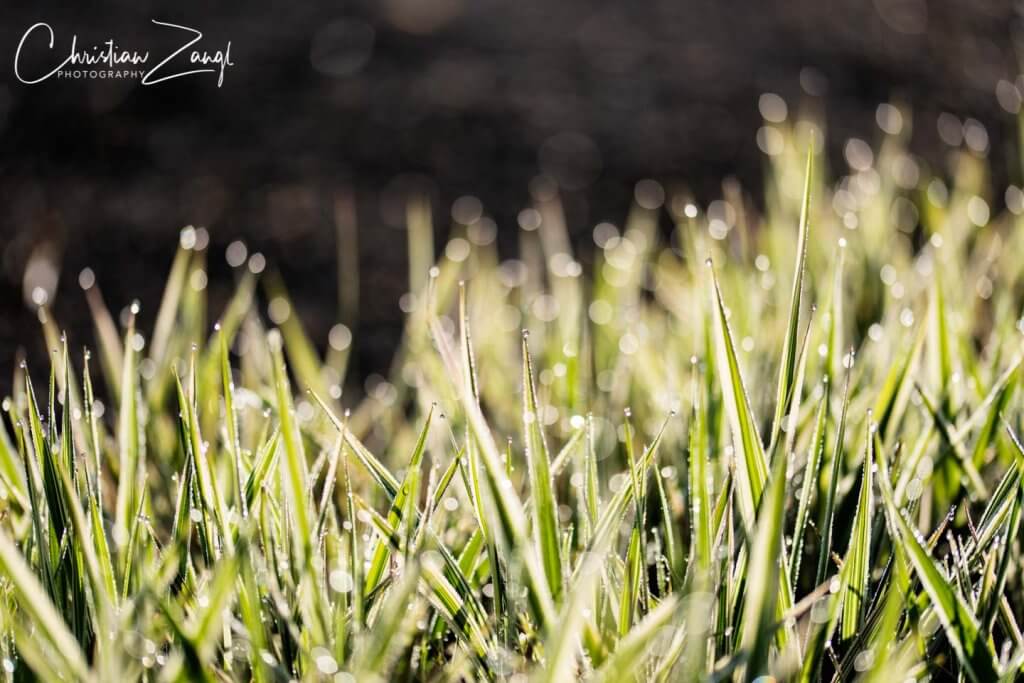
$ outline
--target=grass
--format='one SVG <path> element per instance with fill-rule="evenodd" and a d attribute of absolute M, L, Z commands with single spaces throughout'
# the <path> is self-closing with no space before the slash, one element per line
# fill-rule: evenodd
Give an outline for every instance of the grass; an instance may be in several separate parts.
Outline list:
<path fill-rule="evenodd" d="M 337 326 L 327 346 L 307 335 L 280 278 L 240 264 L 234 294 L 211 328 L 202 276 L 208 255 L 188 228 L 175 256 L 152 331 L 137 325 L 138 303 L 114 316 L 95 285 L 85 292 L 96 324 L 95 357 L 64 338 L 50 311 L 40 309 L 43 338 L 53 353 L 50 369 L 17 367 L 0 426 L 0 659 L 6 680 L 530 681 L 851 680 L 1014 680 L 1024 664 L 1020 446 L 1024 218 L 991 210 L 987 157 L 967 150 L 951 151 L 948 179 L 906 155 L 907 132 L 882 135 L 870 158 L 831 181 L 815 145 L 822 127 L 805 121 L 772 125 L 782 142 L 766 160 L 765 210 L 759 216 L 733 185 L 705 212 L 676 187 L 664 202 L 645 185 L 621 228 L 595 228 L 596 253 L 586 267 L 574 259 L 558 196 L 540 189 L 515 261 L 502 261 L 482 226 L 453 224 L 448 248 L 435 260 L 429 203 L 410 201 L 410 281 L 406 330 L 389 378 L 374 377 L 361 394 L 347 371 L 355 338 Z M 348 262 L 339 288 L 356 280 Z"/>

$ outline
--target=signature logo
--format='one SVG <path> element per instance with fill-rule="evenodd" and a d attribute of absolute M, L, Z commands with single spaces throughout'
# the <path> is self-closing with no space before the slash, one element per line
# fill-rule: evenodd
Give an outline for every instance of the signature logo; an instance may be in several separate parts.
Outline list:
<path fill-rule="evenodd" d="M 23 51 L 44 45 L 50 52 L 54 51 L 56 38 L 52 26 L 44 22 L 36 23 L 26 30 L 18 44 L 14 59 L 14 74 L 23 84 L 36 84 L 52 79 L 138 78 L 142 85 L 153 85 L 174 79 L 205 74 L 216 74 L 218 87 L 222 87 L 226 71 L 235 65 L 231 58 L 231 40 L 221 49 L 209 50 L 202 47 L 203 33 L 198 29 L 153 19 L 152 24 L 174 33 L 174 47 L 159 55 L 151 55 L 150 51 L 124 49 L 111 39 L 90 48 L 80 48 L 77 34 L 72 36 L 69 47 L 62 60 L 48 71 L 32 73 L 32 69 L 23 63 Z"/>

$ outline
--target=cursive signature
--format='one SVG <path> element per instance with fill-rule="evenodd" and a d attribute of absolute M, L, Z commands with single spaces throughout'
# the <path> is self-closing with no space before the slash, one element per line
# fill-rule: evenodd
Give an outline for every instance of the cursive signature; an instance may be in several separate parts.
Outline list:
<path fill-rule="evenodd" d="M 18 44 L 14 59 L 14 73 L 19 81 L 26 84 L 37 84 L 54 77 L 69 77 L 73 74 L 97 74 L 101 77 L 114 77 L 141 76 L 142 85 L 151 85 L 188 76 L 208 73 L 217 74 L 217 86 L 222 87 L 226 70 L 235 65 L 231 58 L 231 40 L 220 50 L 209 51 L 198 47 L 204 34 L 196 28 L 153 19 L 152 24 L 185 34 L 178 36 L 185 41 L 150 67 L 150 52 L 122 49 L 112 38 L 90 49 L 80 49 L 77 34 L 72 36 L 69 50 L 63 60 L 46 73 L 33 76 L 25 74 L 22 64 L 22 52 L 29 40 L 44 40 L 49 51 L 54 49 L 55 35 L 52 26 L 44 22 L 38 22 L 27 29 Z M 187 68 L 180 64 L 187 61 Z M 131 67 L 145 67 L 136 70 Z"/>

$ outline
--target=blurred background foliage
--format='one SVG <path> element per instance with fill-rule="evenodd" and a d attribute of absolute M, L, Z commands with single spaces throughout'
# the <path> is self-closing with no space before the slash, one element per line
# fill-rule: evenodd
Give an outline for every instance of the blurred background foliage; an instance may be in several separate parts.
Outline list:
<path fill-rule="evenodd" d="M 472 3 L 462 0 L 272 3 L 262 0 L 241 8 L 114 2 L 95 8 L 11 3 L 0 9 L 0 48 L 11 56 L 25 28 L 37 20 L 53 24 L 59 40 L 116 38 L 125 45 L 154 41 L 152 18 L 201 28 L 212 45 L 232 40 L 233 67 L 219 90 L 211 80 L 183 79 L 145 88 L 132 81 L 53 81 L 37 86 L 20 85 L 7 67 L 0 71 L 0 356 L 11 361 L 20 343 L 40 362 L 43 347 L 25 342 L 35 320 L 32 292 L 39 285 L 64 326 L 82 334 L 91 326 L 75 280 L 86 266 L 94 271 L 115 314 L 135 299 L 155 301 L 170 263 L 168 249 L 184 225 L 205 226 L 209 240 L 205 284 L 215 309 L 226 303 L 233 285 L 223 254 L 236 239 L 266 256 L 268 270 L 282 275 L 315 344 L 324 351 L 332 326 L 343 320 L 361 341 L 354 350 L 355 383 L 388 369 L 402 330 L 401 296 L 408 291 L 409 254 L 402 248 L 409 196 L 421 197 L 433 210 L 435 251 L 463 220 L 478 218 L 503 259 L 516 258 L 521 216 L 553 180 L 559 189 L 568 238 L 585 266 L 594 254 L 591 232 L 601 221 L 623 226 L 636 181 L 653 177 L 669 194 L 690 196 L 702 209 L 722 198 L 763 210 L 772 197 L 762 178 L 778 138 L 771 130 L 803 112 L 828 125 L 822 168 L 830 177 L 845 172 L 849 138 L 878 143 L 878 104 L 895 98 L 915 113 L 902 132 L 915 164 L 951 181 L 950 152 L 965 147 L 1001 160 L 990 168 L 995 203 L 1008 183 L 1020 181 L 1014 115 L 1020 101 L 1014 3 L 905 0 L 760 3 L 756 9 L 715 2 L 589 3 L 582 0 Z M 653 218 L 663 237 L 673 228 L 670 214 Z M 151 325 L 156 311 L 146 306 L 141 321 Z M 3 373 L 0 389 L 8 392 L 11 378 Z"/>

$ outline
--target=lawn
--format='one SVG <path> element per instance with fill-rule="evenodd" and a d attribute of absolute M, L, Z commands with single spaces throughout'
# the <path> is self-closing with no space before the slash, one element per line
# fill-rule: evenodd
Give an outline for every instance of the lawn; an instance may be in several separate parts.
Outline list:
<path fill-rule="evenodd" d="M 839 168 L 827 168 L 821 122 L 766 123 L 756 138 L 765 154 L 765 190 L 757 201 L 729 182 L 719 200 L 700 206 L 681 187 L 642 180 L 620 223 L 594 226 L 592 244 L 574 248 L 557 192 L 550 183 L 534 183 L 532 205 L 519 216 L 517 256 L 498 255 L 493 229 L 474 201 L 463 201 L 450 218 L 415 196 L 408 203 L 409 280 L 404 337 L 388 376 L 347 377 L 350 355 L 363 342 L 340 322 L 325 340 L 309 338 L 269 255 L 252 255 L 238 242 L 227 251 L 237 285 L 224 310 L 207 310 L 207 251 L 202 231 L 184 229 L 164 289 L 151 329 L 136 325 L 140 304 L 111 312 L 94 273 L 83 273 L 81 297 L 96 325 L 91 339 L 67 339 L 46 307 L 23 341 L 53 349 L 50 368 L 4 363 L 16 380 L 0 421 L 0 644 L 3 675 L 9 680 L 507 681 L 871 680 L 1014 680 L 1024 665 L 1021 517 L 1022 509 L 1020 376 L 1024 296 L 1024 192 L 990 187 L 988 143 L 949 150 L 948 167 L 931 168 L 907 152 L 910 112 L 887 107 L 873 141 L 850 140 Z M 449 241 L 435 255 L 434 222 Z"/>

